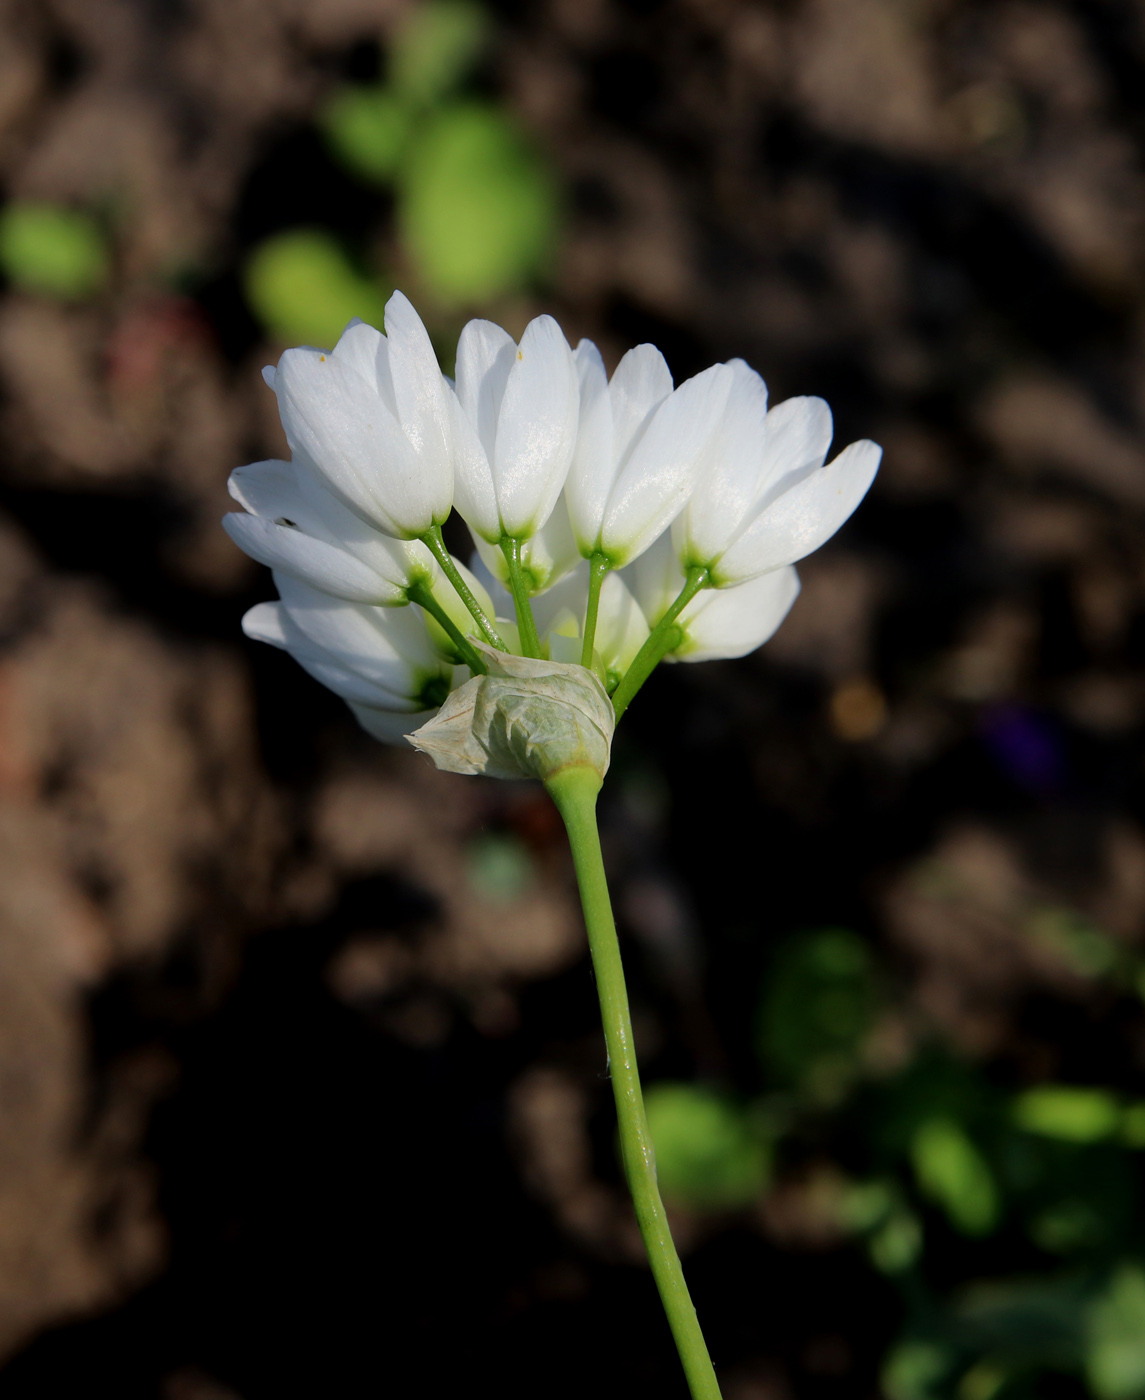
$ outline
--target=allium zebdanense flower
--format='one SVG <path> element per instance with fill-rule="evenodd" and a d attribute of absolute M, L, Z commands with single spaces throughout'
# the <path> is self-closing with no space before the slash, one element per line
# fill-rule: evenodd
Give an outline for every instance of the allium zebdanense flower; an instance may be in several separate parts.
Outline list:
<path fill-rule="evenodd" d="M 454 460 L 452 395 L 438 365 L 428 334 L 409 301 L 397 292 L 386 306 L 386 335 L 361 322 L 351 323 L 331 352 L 304 347 L 287 351 L 267 378 L 277 394 L 282 424 L 292 451 L 321 477 L 328 489 L 367 522 L 396 539 L 417 539 L 447 518 L 453 502 Z"/>
<path fill-rule="evenodd" d="M 245 509 L 224 522 L 239 547 L 274 570 L 282 601 L 253 609 L 245 624 L 249 634 L 290 651 L 309 672 L 346 699 L 369 732 L 400 743 L 471 676 L 489 673 L 488 646 L 567 668 L 584 663 L 621 712 L 657 661 L 740 657 L 768 640 L 799 593 L 793 563 L 823 543 L 853 511 L 876 471 L 880 450 L 870 442 L 854 443 L 825 467 L 832 418 L 822 399 L 793 399 L 768 410 L 766 385 L 742 360 L 715 366 L 676 387 L 660 352 L 643 345 L 625 355 L 609 381 L 596 346 L 582 341 L 575 354 L 550 316 L 531 322 L 519 344 L 492 322 L 470 321 L 459 339 L 456 388 L 442 376 L 419 318 L 398 293 L 387 306 L 386 337 L 362 323 L 351 324 L 333 351 L 288 350 L 268 377 L 276 391 L 294 459 L 256 463 L 233 473 L 230 491 Z M 480 546 L 472 571 L 446 552 L 439 531 L 454 503 Z"/>
<path fill-rule="evenodd" d="M 881 449 L 869 440 L 853 443 L 824 467 L 833 432 L 830 409 L 821 398 L 791 398 L 768 411 L 766 384 L 744 361 L 731 362 L 734 382 L 710 455 L 710 465 L 673 525 L 673 537 L 682 569 L 705 568 L 714 587 L 727 588 L 796 562 L 820 547 L 848 519 L 869 488 L 881 459 Z"/>
<path fill-rule="evenodd" d="M 625 356 L 609 383 L 596 347 L 583 341 L 574 356 L 555 321 L 545 316 L 531 322 L 519 344 L 492 323 L 474 320 L 461 332 L 455 387 L 442 377 L 422 324 L 399 294 L 386 307 L 387 337 L 362 324 L 351 324 L 333 351 L 290 350 L 270 373 L 294 458 L 239 468 L 230 489 L 246 512 L 227 517 L 226 528 L 242 549 L 272 567 L 280 598 L 253 608 L 243 620 L 247 635 L 287 650 L 312 676 L 344 698 L 366 731 L 384 742 L 410 742 L 446 771 L 542 780 L 569 834 L 600 999 L 624 1165 L 640 1228 L 694 1400 L 719 1400 L 720 1393 L 660 1199 L 595 811 L 616 722 L 659 661 L 739 657 L 763 643 L 781 623 L 800 590 L 794 564 L 833 535 L 862 499 L 878 467 L 879 449 L 869 442 L 854 443 L 824 467 L 831 436 L 830 412 L 820 399 L 793 399 L 768 411 L 764 381 L 740 361 L 712 367 L 676 388 L 657 350 L 643 345 Z M 470 571 L 447 551 L 441 529 L 454 503 L 479 546 Z"/>

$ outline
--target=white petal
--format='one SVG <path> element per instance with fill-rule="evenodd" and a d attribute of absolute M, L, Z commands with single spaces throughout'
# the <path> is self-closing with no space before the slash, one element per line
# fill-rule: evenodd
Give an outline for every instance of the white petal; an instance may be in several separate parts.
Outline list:
<path fill-rule="evenodd" d="M 521 544 L 521 560 L 535 594 L 540 594 L 563 578 L 580 563 L 582 557 L 572 530 L 563 497 L 557 503 L 548 519 L 540 530 Z"/>
<path fill-rule="evenodd" d="M 533 611 L 539 634 L 543 635 L 560 628 L 562 617 L 567 615 L 574 620 L 577 636 L 581 635 L 587 605 L 588 563 L 579 559 L 577 567 L 542 595 L 532 600 Z"/>
<path fill-rule="evenodd" d="M 613 571 L 606 576 L 602 586 L 595 643 L 595 649 L 607 670 L 622 673 L 626 671 L 651 631 L 637 601 L 618 572 Z"/>
<path fill-rule="evenodd" d="M 337 600 L 281 573 L 274 576 L 282 599 L 288 643 L 301 662 L 319 653 L 325 661 L 393 694 L 406 697 L 415 696 L 428 676 L 441 671 L 441 663 L 433 648 L 420 613 L 411 608 L 379 609 Z"/>
<path fill-rule="evenodd" d="M 306 534 L 356 558 L 391 586 L 405 588 L 417 575 L 432 580 L 437 568 L 427 550 L 421 543 L 399 541 L 370 527 L 326 489 L 320 474 L 301 457 L 295 462 L 265 461 L 238 468 L 231 475 L 228 484 L 231 495 L 246 507 L 251 514 L 281 524 L 290 523 Z"/>
<path fill-rule="evenodd" d="M 616 463 L 623 463 L 654 412 L 673 391 L 673 378 L 661 352 L 651 344 L 642 344 L 628 351 L 621 359 L 609 385 L 614 435 L 614 451 Z"/>
<path fill-rule="evenodd" d="M 406 602 L 405 589 L 385 580 L 374 571 L 345 551 L 294 528 L 248 514 L 234 513 L 223 517 L 223 526 L 240 549 L 262 564 L 284 571 L 318 589 L 343 599 L 383 606 L 394 606 Z"/>
<path fill-rule="evenodd" d="M 755 650 L 772 636 L 786 616 L 799 593 L 800 584 L 796 570 L 789 566 L 765 574 L 756 579 L 726 590 L 708 590 L 701 594 L 684 610 L 680 620 L 686 636 L 674 654 L 674 658 L 690 662 L 738 658 Z"/>
<path fill-rule="evenodd" d="M 387 710 L 351 703 L 350 707 L 362 728 L 374 738 L 384 743 L 401 745 L 405 743 L 406 736 L 428 721 L 436 714 L 438 710 L 425 710 L 406 712 Z"/>
<path fill-rule="evenodd" d="M 502 533 L 491 467 L 488 456 L 475 427 L 456 396 L 452 405 L 454 428 L 455 464 L 454 503 L 459 513 L 474 532 L 495 545 Z"/>
<path fill-rule="evenodd" d="M 572 352 L 557 322 L 550 316 L 540 316 L 527 327 L 510 370 L 498 416 L 493 461 L 493 475 L 502 527 L 507 535 L 522 540 L 542 528 L 557 501 L 569 469 L 575 443 L 579 398 L 578 378 Z"/>
<path fill-rule="evenodd" d="M 612 406 L 604 364 L 597 347 L 589 340 L 581 340 L 575 353 L 580 390 L 578 435 L 573 458 L 565 485 L 565 496 L 574 536 L 580 551 L 587 558 L 597 546 L 607 498 L 615 476 L 617 460 L 613 444 Z"/>
<path fill-rule="evenodd" d="M 262 368 L 261 373 L 263 379 L 267 386 L 274 390 L 275 384 L 276 368 L 269 365 Z"/>
<path fill-rule="evenodd" d="M 379 396 L 352 367 L 328 354 L 301 348 L 287 351 L 280 360 L 276 383 L 283 426 L 293 451 L 312 461 L 335 493 L 353 510 L 385 532 L 400 538 L 412 538 L 425 532 L 434 522 L 435 490 L 422 481 L 419 461 L 404 433 Z"/>
<path fill-rule="evenodd" d="M 808 396 L 786 400 L 770 410 L 766 418 L 765 469 L 766 492 L 777 496 L 809 471 L 822 467 L 834 433 L 830 408 L 822 398 Z"/>
<path fill-rule="evenodd" d="M 762 378 L 739 359 L 726 367 L 733 377 L 728 399 L 719 425 L 709 442 L 694 491 L 673 529 L 681 559 L 688 565 L 710 566 L 734 538 L 758 500 L 766 472 L 765 452 L 767 407 L 767 388 Z"/>
<path fill-rule="evenodd" d="M 489 544 L 475 533 L 473 537 L 477 552 L 469 561 L 470 570 L 483 586 L 492 600 L 497 616 L 513 616 L 514 604 L 506 582 L 507 572 L 504 556 L 499 547 Z"/>
<path fill-rule="evenodd" d="M 639 604 L 650 626 L 655 626 L 682 589 L 686 581 L 670 537 L 665 534 L 660 537 L 630 565 L 623 570 L 623 577 Z"/>
<path fill-rule="evenodd" d="M 601 538 L 602 549 L 618 567 L 638 556 L 665 530 L 687 502 L 727 404 L 735 376 L 729 366 L 716 365 L 684 383 L 659 407 L 621 470 L 609 496 Z"/>
<path fill-rule="evenodd" d="M 436 480 L 439 497 L 433 516 L 440 524 L 448 516 L 453 494 L 453 441 L 451 393 L 442 374 L 427 331 L 412 305 L 402 293 L 396 291 L 386 305 L 385 319 L 388 360 L 397 418 L 421 463 L 423 476 Z"/>
<path fill-rule="evenodd" d="M 406 707 L 413 712 L 421 702 L 400 690 L 391 690 L 380 681 L 363 675 L 343 665 L 337 660 L 304 640 L 299 641 L 292 636 L 288 648 L 292 657 L 312 678 L 347 702 L 396 709 Z"/>
<path fill-rule="evenodd" d="M 297 493 L 296 471 L 293 463 L 272 459 L 241 466 L 232 471 L 228 480 L 228 493 L 253 515 L 273 519 L 290 516 L 284 502 L 295 500 Z"/>
<path fill-rule="evenodd" d="M 242 618 L 242 630 L 249 638 L 269 644 L 285 650 L 287 646 L 281 603 L 276 602 L 265 602 L 256 605 L 247 611 Z"/>
<path fill-rule="evenodd" d="M 849 445 L 832 463 L 807 475 L 763 509 L 719 561 L 712 578 L 722 588 L 797 561 L 817 549 L 839 529 L 857 507 L 871 485 L 881 458 L 881 448 L 871 441 L 862 441 Z"/>
<path fill-rule="evenodd" d="M 456 361 L 456 392 L 462 408 L 476 432 L 489 463 L 494 459 L 498 417 L 509 374 L 516 360 L 517 348 L 511 336 L 500 327 L 486 320 L 472 320 L 463 328 L 458 345 Z"/>
<path fill-rule="evenodd" d="M 353 318 L 347 325 L 331 353 L 333 357 L 348 368 L 353 369 L 376 394 L 379 387 L 378 363 L 379 353 L 384 354 L 384 338 L 378 330 L 358 318 Z"/>

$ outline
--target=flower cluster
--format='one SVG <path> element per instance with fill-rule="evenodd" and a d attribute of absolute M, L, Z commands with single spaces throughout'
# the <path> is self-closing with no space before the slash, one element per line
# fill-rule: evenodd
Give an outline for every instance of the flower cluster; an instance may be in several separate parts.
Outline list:
<path fill-rule="evenodd" d="M 742 656 L 768 640 L 799 592 L 795 563 L 825 542 L 858 506 L 877 470 L 881 450 L 869 440 L 852 444 L 825 466 L 833 422 L 823 399 L 794 398 L 769 409 L 764 381 L 741 360 L 715 366 L 676 387 L 661 353 L 648 344 L 627 352 L 610 380 L 597 347 L 583 340 L 574 351 L 549 315 L 531 321 L 519 343 L 490 321 L 472 320 L 460 334 L 454 383 L 441 374 L 428 334 L 409 301 L 397 292 L 386 307 L 385 332 L 352 322 L 332 351 L 292 348 L 263 373 L 276 394 L 292 460 L 257 462 L 233 472 L 229 490 L 244 508 L 223 522 L 238 546 L 274 571 L 280 601 L 257 605 L 243 619 L 247 635 L 288 650 L 309 673 L 343 697 L 371 735 L 395 743 L 433 719 L 451 694 L 478 677 L 522 672 L 509 658 L 530 658 L 527 674 L 592 679 L 586 709 L 596 715 L 603 695 L 618 716 L 660 659 L 694 661 Z M 455 508 L 469 528 L 477 550 L 467 565 L 447 550 L 441 528 Z M 448 713 L 473 710 L 453 696 Z"/>

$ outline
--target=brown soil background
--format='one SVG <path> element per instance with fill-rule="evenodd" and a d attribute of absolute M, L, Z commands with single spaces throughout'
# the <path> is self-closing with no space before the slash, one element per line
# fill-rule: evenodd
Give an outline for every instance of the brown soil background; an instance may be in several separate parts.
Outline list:
<path fill-rule="evenodd" d="M 243 643 L 237 620 L 268 584 L 218 529 L 231 467 L 281 449 L 259 368 L 278 353 L 243 316 L 235 273 L 246 245 L 278 221 L 387 222 L 383 204 L 323 176 L 307 123 L 354 53 L 385 38 L 401 8 L 374 0 L 5 0 L 0 6 L 0 179 L 9 197 L 116 204 L 113 286 L 96 302 L 67 308 L 9 289 L 0 303 L 0 1344 L 0 1397 L 89 1393 L 183 1400 L 449 1392 L 495 1375 L 500 1394 L 679 1393 L 609 1157 L 591 991 L 561 838 L 544 801 L 530 790 L 438 776 L 411 754 L 377 750 L 288 660 Z M 738 354 L 765 373 L 775 398 L 821 392 L 835 408 L 840 441 L 870 435 L 886 445 L 885 466 L 868 506 L 804 571 L 804 594 L 779 637 L 747 662 L 672 670 L 635 707 L 606 819 L 648 1062 L 662 1073 L 742 1079 L 752 987 L 770 939 L 802 923 L 849 922 L 882 943 L 901 975 L 903 1007 L 980 1063 L 1140 1089 L 1145 1023 L 1027 937 L 1029 907 L 1063 901 L 1131 945 L 1145 920 L 1145 799 L 1141 751 L 1145 601 L 1145 7 L 1125 0 L 788 0 L 554 0 L 503 8 L 490 83 L 534 133 L 569 189 L 568 227 L 551 288 L 489 311 L 515 327 L 543 307 L 616 357 L 637 340 L 660 343 L 678 376 Z M 682 1224 L 731 1399 L 869 1392 L 898 1304 L 783 1199 L 749 1225 Z M 510 831 L 533 851 L 537 880 L 522 898 L 499 903 L 465 875 L 475 836 Z M 990 754 L 989 717 L 1014 704 L 1037 710 L 1062 755 L 1051 777 Z M 961 874 L 958 897 L 930 899 L 910 874 L 927 857 Z M 169 291 L 173 269 L 207 269 L 193 296 Z M 598 1371 L 614 1347 L 627 1357 L 614 1379 Z"/>

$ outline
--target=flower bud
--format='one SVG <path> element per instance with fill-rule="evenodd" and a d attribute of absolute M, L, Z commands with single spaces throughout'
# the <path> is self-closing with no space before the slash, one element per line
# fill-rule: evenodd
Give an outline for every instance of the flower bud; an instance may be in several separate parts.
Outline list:
<path fill-rule="evenodd" d="M 608 767 L 615 716 L 608 694 L 595 674 L 578 665 L 526 658 L 503 653 L 475 642 L 489 666 L 488 674 L 476 676 L 449 695 L 437 715 L 408 737 L 413 746 L 428 754 L 439 769 L 468 774 L 480 773 L 499 778 L 538 778 L 545 782 L 567 768 L 588 767 L 603 777 Z"/>

